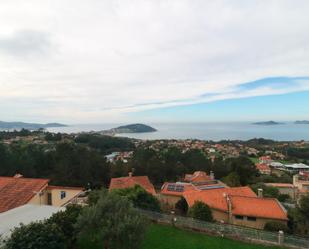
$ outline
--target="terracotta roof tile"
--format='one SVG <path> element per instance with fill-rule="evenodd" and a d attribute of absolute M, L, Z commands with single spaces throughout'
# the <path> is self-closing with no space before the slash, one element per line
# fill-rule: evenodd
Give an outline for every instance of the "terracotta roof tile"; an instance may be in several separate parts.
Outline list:
<path fill-rule="evenodd" d="M 286 211 L 280 204 L 276 199 L 270 198 L 247 197 L 237 196 L 231 196 L 232 208 L 232 213 L 236 215 L 249 216 L 267 218 L 271 219 L 288 220 Z"/>
<path fill-rule="evenodd" d="M 256 197 L 256 194 L 248 187 L 236 187 L 234 188 L 224 188 L 214 189 L 199 191 L 185 193 L 184 196 L 187 201 L 189 206 L 193 205 L 195 201 L 200 201 L 204 202 L 212 208 L 222 210 L 224 211 L 227 210 L 227 203 L 225 199 L 226 198 L 223 198 L 224 193 L 230 195 L 245 196 L 252 197 Z"/>
<path fill-rule="evenodd" d="M 212 180 L 210 176 L 205 172 L 201 171 L 197 171 L 192 174 L 187 174 L 185 175 L 185 179 L 184 179 L 185 181 L 194 183 L 197 182 L 203 182 L 207 181 Z"/>
<path fill-rule="evenodd" d="M 228 205 L 226 197 L 227 195 L 230 199 L 232 204 L 232 214 L 237 215 L 259 217 L 275 219 L 287 220 L 287 215 L 285 210 L 276 199 L 266 198 L 261 198 L 257 197 L 255 193 L 248 187 L 238 187 L 236 188 L 228 188 L 198 191 L 184 193 L 184 197 L 187 201 L 189 206 L 191 206 L 197 201 L 201 201 L 207 204 L 210 208 L 218 210 L 225 212 L 228 212 Z"/>
<path fill-rule="evenodd" d="M 261 171 L 270 171 L 270 167 L 266 164 L 256 164 L 256 168 Z"/>
<path fill-rule="evenodd" d="M 49 180 L 47 179 L 20 178 L 8 177 L 0 177 L 0 213 L 20 206 L 26 204 L 35 196 L 36 192 L 40 191 L 48 184 Z"/>
<path fill-rule="evenodd" d="M 129 177 L 112 178 L 111 181 L 109 189 L 111 190 L 114 189 L 130 188 L 136 186 L 134 185 L 138 185 L 142 187 L 148 192 L 154 195 L 155 194 L 156 194 L 153 184 L 150 181 L 148 177 L 149 176 L 127 176 Z"/>

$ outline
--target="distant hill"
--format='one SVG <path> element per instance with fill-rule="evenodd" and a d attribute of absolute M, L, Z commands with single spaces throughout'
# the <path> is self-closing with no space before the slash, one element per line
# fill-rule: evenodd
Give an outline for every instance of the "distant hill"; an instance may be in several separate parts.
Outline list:
<path fill-rule="evenodd" d="M 124 133 L 145 133 L 158 131 L 156 129 L 150 126 L 143 124 L 130 124 L 128 125 L 121 126 L 107 130 L 101 131 L 100 133 L 104 135 L 112 135 Z"/>
<path fill-rule="evenodd" d="M 149 132 L 153 132 L 157 131 L 156 129 L 150 126 L 143 124 L 130 124 L 128 125 L 121 126 L 111 129 L 116 133 L 140 133 Z"/>
<path fill-rule="evenodd" d="M 309 121 L 307 120 L 303 120 L 299 121 L 295 121 L 294 124 L 309 124 Z"/>
<path fill-rule="evenodd" d="M 283 123 L 272 121 L 267 121 L 265 122 L 256 122 L 252 124 L 257 125 L 276 125 L 285 124 Z"/>
<path fill-rule="evenodd" d="M 36 130 L 41 128 L 46 129 L 44 128 L 59 127 L 63 127 L 68 126 L 63 124 L 57 123 L 50 123 L 44 124 L 34 123 L 16 122 L 8 122 L 0 121 L 0 129 L 10 130 L 15 129 L 21 129 Z"/>

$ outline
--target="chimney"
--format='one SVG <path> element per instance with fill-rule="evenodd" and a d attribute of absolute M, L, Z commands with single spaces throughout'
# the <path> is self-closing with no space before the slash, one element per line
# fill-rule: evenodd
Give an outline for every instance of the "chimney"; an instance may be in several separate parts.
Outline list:
<path fill-rule="evenodd" d="M 213 181 L 215 179 L 214 172 L 212 171 L 210 171 L 210 177 Z"/>
<path fill-rule="evenodd" d="M 260 188 L 258 190 L 258 196 L 259 198 L 263 198 L 263 190 L 264 189 Z"/>
<path fill-rule="evenodd" d="M 299 177 L 299 175 L 297 174 L 295 175 L 293 175 L 293 185 L 296 186 L 298 185 Z"/>
<path fill-rule="evenodd" d="M 18 173 L 14 175 L 14 178 L 22 178 L 24 176 Z"/>
<path fill-rule="evenodd" d="M 131 172 L 129 172 L 129 177 L 132 177 L 133 173 Z"/>
<path fill-rule="evenodd" d="M 228 208 L 228 221 L 231 225 L 232 221 L 232 216 L 233 218 L 232 211 L 232 205 L 230 197 L 227 195 L 229 194 L 223 193 L 223 197 L 226 199 Z"/>

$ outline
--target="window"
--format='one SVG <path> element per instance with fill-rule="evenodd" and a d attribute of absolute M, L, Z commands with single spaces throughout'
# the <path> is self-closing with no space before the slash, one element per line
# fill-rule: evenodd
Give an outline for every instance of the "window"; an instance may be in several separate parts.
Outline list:
<path fill-rule="evenodd" d="M 48 205 L 52 205 L 52 195 L 53 194 L 49 193 L 47 195 L 47 203 Z"/>
<path fill-rule="evenodd" d="M 65 191 L 61 191 L 60 194 L 60 198 L 62 199 L 66 198 L 66 192 Z"/>
<path fill-rule="evenodd" d="M 239 215 L 236 215 L 235 218 L 241 220 L 243 220 L 244 217 Z"/>
<path fill-rule="evenodd" d="M 247 219 L 249 221 L 256 221 L 256 217 L 252 217 L 248 216 Z"/>

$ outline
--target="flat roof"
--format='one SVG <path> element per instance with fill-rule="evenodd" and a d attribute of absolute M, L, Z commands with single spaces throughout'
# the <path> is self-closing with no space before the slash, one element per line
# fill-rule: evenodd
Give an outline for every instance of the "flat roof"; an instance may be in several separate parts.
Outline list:
<path fill-rule="evenodd" d="M 301 163 L 296 163 L 294 164 L 286 164 L 285 167 L 287 168 L 302 169 L 309 169 L 309 166 L 305 164 Z"/>
<path fill-rule="evenodd" d="M 11 235 L 11 230 L 15 228 L 15 227 L 19 227 L 20 223 L 27 224 L 31 223 L 32 222 L 40 221 L 48 218 L 52 216 L 53 214 L 59 212 L 57 211 L 65 210 L 65 208 L 45 205 L 33 205 L 28 204 L 21 206 L 2 213 L 0 213 L 0 234 L 5 238 Z"/>

